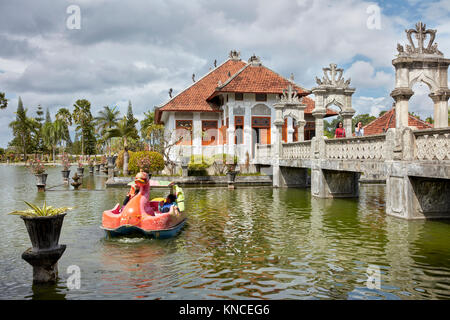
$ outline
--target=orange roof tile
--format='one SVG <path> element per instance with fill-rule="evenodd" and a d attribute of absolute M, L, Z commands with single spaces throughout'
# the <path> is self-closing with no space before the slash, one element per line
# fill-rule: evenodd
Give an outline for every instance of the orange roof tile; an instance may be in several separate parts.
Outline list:
<path fill-rule="evenodd" d="M 207 102 L 207 99 L 217 86 L 219 81 L 224 82 L 229 78 L 229 74 L 233 75 L 244 66 L 247 64 L 242 61 L 229 59 L 213 70 L 174 97 L 158 109 L 161 111 L 196 111 L 207 112 L 218 111 Z"/>
<path fill-rule="evenodd" d="M 309 94 L 309 92 L 281 76 L 263 65 L 256 65 L 248 64 L 230 78 L 223 85 L 216 89 L 216 93 L 225 92 L 253 93 L 282 94 L 284 89 L 286 89 L 291 84 L 298 93 L 298 94 L 303 96 Z"/>
<path fill-rule="evenodd" d="M 390 128 L 395 128 L 396 117 L 395 114 L 395 108 L 393 108 L 381 116 L 363 127 L 365 135 L 370 135 L 381 134 L 385 132 Z M 418 129 L 424 129 L 433 128 L 433 125 L 419 119 L 409 114 L 408 123 L 409 126 L 414 127 Z"/>

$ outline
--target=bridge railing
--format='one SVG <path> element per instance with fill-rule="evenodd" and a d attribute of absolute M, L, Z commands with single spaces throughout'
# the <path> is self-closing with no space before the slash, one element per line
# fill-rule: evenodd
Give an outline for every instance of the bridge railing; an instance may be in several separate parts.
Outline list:
<path fill-rule="evenodd" d="M 325 139 L 325 154 L 327 159 L 341 160 L 345 159 L 352 160 L 360 160 L 364 159 L 383 160 L 385 159 L 386 139 L 386 134 L 375 135 L 360 137 L 356 137 L 333 139 Z"/>
<path fill-rule="evenodd" d="M 413 132 L 415 138 L 415 142 L 414 159 L 421 161 L 450 161 L 450 127 L 446 127 L 448 128 L 436 129 L 418 130 Z"/>
<path fill-rule="evenodd" d="M 290 143 L 283 143 L 281 149 L 281 158 L 286 159 L 311 159 L 312 150 L 311 149 L 311 140 L 307 140 L 309 141 L 294 142 Z"/>

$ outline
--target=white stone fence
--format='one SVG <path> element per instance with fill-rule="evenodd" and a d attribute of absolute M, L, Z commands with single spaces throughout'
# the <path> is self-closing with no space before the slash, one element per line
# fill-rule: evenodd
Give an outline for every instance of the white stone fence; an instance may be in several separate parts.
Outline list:
<path fill-rule="evenodd" d="M 309 141 L 296 142 L 288 143 L 283 143 L 282 146 L 281 158 L 284 159 L 310 159 L 312 150 L 311 149 L 311 140 L 307 140 Z"/>
<path fill-rule="evenodd" d="M 414 160 L 425 161 L 450 161 L 450 128 L 441 128 L 443 129 L 422 130 L 418 131 L 414 131 L 415 143 Z"/>
<path fill-rule="evenodd" d="M 349 159 L 350 160 L 365 160 L 369 159 L 374 160 L 384 160 L 386 134 L 375 135 L 360 137 L 356 137 L 333 139 L 325 139 L 325 151 L 326 159 L 341 160 Z"/>

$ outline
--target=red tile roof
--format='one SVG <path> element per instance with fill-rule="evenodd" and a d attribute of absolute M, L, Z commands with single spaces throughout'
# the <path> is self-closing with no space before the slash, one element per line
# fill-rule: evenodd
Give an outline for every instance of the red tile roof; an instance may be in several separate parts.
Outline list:
<path fill-rule="evenodd" d="M 381 134 L 385 132 L 390 128 L 395 128 L 396 117 L 395 114 L 395 107 L 385 113 L 362 128 L 364 128 L 364 135 L 370 135 Z M 418 129 L 424 129 L 433 128 L 433 126 L 427 122 L 421 120 L 409 114 L 408 123 L 409 127 L 414 127 Z"/>
<path fill-rule="evenodd" d="M 293 88 L 302 96 L 309 94 L 309 92 L 281 76 L 263 65 L 256 65 L 248 64 L 230 78 L 223 85 L 216 89 L 216 93 L 234 92 L 243 93 L 253 93 L 282 94 L 284 89 L 286 90 L 289 85 L 293 85 Z"/>
<path fill-rule="evenodd" d="M 219 79 L 223 84 L 229 77 L 229 73 L 232 75 L 246 65 L 246 62 L 229 59 L 213 70 L 174 97 L 158 109 L 161 111 L 195 111 L 208 112 L 219 111 L 206 101 L 207 99 L 217 86 Z"/>

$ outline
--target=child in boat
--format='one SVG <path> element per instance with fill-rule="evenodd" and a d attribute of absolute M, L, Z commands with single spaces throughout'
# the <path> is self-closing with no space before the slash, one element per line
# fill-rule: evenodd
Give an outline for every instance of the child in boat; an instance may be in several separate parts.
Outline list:
<path fill-rule="evenodd" d="M 180 213 L 176 202 L 176 196 L 172 194 L 169 194 L 166 199 L 166 200 L 161 209 L 161 213 L 165 213 L 168 212 L 178 214 Z"/>
<path fill-rule="evenodd" d="M 135 184 L 133 184 L 130 188 L 130 190 L 125 198 L 123 202 L 123 207 L 125 207 L 128 202 L 135 196 L 139 193 L 139 186 L 138 186 Z"/>

